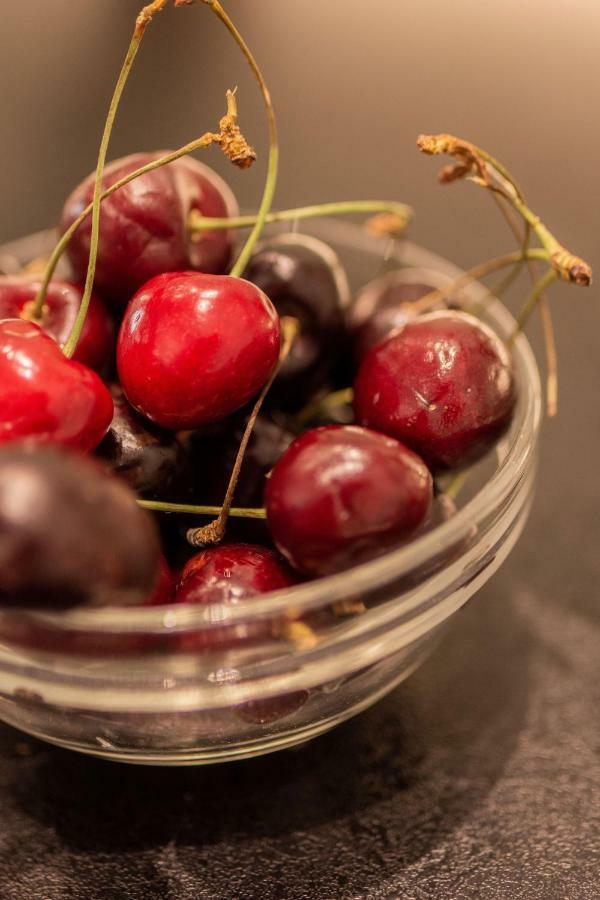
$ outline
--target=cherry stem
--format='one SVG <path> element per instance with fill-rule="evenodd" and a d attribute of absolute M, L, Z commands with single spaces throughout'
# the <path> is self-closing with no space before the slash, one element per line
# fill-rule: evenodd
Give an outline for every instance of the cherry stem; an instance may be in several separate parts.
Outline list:
<path fill-rule="evenodd" d="M 367 201 L 347 201 L 327 203 L 271 212 L 265 218 L 265 224 L 319 217 L 352 214 L 389 213 L 397 218 L 397 234 L 405 229 L 413 215 L 412 209 L 403 203 L 391 201 L 365 200 Z M 251 227 L 256 224 L 258 217 L 251 215 L 228 218 L 212 218 L 203 216 L 198 210 L 192 210 L 188 220 L 188 227 L 196 239 L 200 240 L 203 232 L 209 230 Z"/>
<path fill-rule="evenodd" d="M 531 314 L 537 305 L 543 295 L 546 288 L 556 280 L 559 276 L 558 272 L 554 269 L 548 269 L 539 279 L 534 286 L 517 318 L 517 323 L 508 341 L 509 345 L 512 345 L 518 335 L 524 328 Z"/>
<path fill-rule="evenodd" d="M 417 140 L 417 145 L 422 152 L 431 155 L 448 154 L 456 160 L 455 164 L 442 170 L 440 180 L 445 184 L 467 176 L 475 183 L 500 195 L 510 203 L 536 235 L 542 246 L 546 251 L 549 262 L 560 278 L 578 285 L 587 286 L 592 282 L 592 269 L 584 260 L 568 251 L 555 237 L 535 213 L 527 205 L 520 189 L 512 176 L 504 166 L 488 153 L 472 143 L 448 134 L 437 135 L 420 135 Z"/>
<path fill-rule="evenodd" d="M 297 319 L 290 317 L 283 317 L 281 321 L 283 339 L 278 361 L 270 377 L 264 386 L 253 408 L 246 425 L 233 468 L 223 503 L 215 520 L 204 527 L 189 529 L 187 533 L 187 540 L 191 545 L 196 547 L 220 542 L 224 537 L 226 526 L 239 476 L 249 441 L 251 437 L 255 423 L 268 392 L 288 355 L 299 329 L 299 323 Z"/>
<path fill-rule="evenodd" d="M 147 510 L 159 512 L 199 515 L 216 516 L 220 514 L 221 510 L 221 506 L 211 506 L 193 505 L 173 503 L 154 501 L 138 500 L 138 505 Z M 264 508 L 241 508 L 231 507 L 229 510 L 229 516 L 242 518 L 261 519 L 266 519 L 266 512 Z"/>
<path fill-rule="evenodd" d="M 92 211 L 92 225 L 88 266 L 83 296 L 75 322 L 63 349 L 64 354 L 69 358 L 73 355 L 83 327 L 91 298 L 95 274 L 100 226 L 100 200 L 105 163 L 112 129 L 123 91 L 147 27 L 155 13 L 163 9 L 168 0 L 154 0 L 156 1 L 144 7 L 137 18 L 133 35 L 112 96 L 101 140 L 95 177 Z"/>
<path fill-rule="evenodd" d="M 102 202 L 126 185 L 140 177 L 171 163 L 198 150 L 206 149 L 216 143 L 222 146 L 225 136 L 223 129 L 217 134 L 209 132 L 173 151 L 148 163 L 125 176 L 106 189 L 100 196 L 100 202 Z M 42 318 L 44 304 L 48 288 L 57 266 L 62 256 L 74 235 L 93 210 L 93 203 L 90 203 L 74 221 L 61 237 L 55 247 L 47 264 L 42 282 L 36 296 L 31 316 L 35 321 Z M 222 122 L 228 119 L 234 121 L 237 116 L 237 109 L 234 97 L 234 92 L 228 90 L 227 95 L 228 111 Z"/>
<path fill-rule="evenodd" d="M 539 298 L 539 307 L 542 323 L 546 360 L 546 411 L 549 418 L 556 416 L 558 409 L 558 361 L 552 316 L 546 294 L 542 293 Z M 505 204 L 505 200 L 492 191 L 492 197 L 508 224 L 517 241 L 521 244 L 522 251 L 528 249 L 531 235 L 531 226 L 526 223 L 522 234 L 518 223 L 515 219 L 517 213 Z M 523 263 L 517 263 L 509 273 L 497 290 L 492 288 L 492 293 L 496 296 L 500 296 L 512 283 L 520 273 Z M 534 260 L 527 260 L 527 266 L 533 287 L 540 277 L 538 266 Z"/>
<path fill-rule="evenodd" d="M 261 234 L 274 197 L 278 174 L 279 148 L 276 119 L 270 93 L 262 73 L 251 51 L 240 33 L 221 5 L 219 0 L 203 0 L 212 10 L 226 27 L 243 53 L 258 83 L 263 99 L 268 122 L 269 140 L 269 153 L 266 178 L 261 202 L 254 226 L 243 247 L 230 273 L 232 277 L 238 277 L 244 272 L 252 253 L 253 249 Z"/>
<path fill-rule="evenodd" d="M 415 314 L 424 312 L 432 307 L 441 299 L 447 299 L 450 295 L 470 282 L 484 277 L 521 261 L 530 259 L 548 261 L 547 252 L 541 248 L 529 248 L 525 251 L 518 250 L 489 260 L 479 264 L 466 271 L 456 279 L 444 287 L 432 291 L 410 304 L 410 308 Z"/>

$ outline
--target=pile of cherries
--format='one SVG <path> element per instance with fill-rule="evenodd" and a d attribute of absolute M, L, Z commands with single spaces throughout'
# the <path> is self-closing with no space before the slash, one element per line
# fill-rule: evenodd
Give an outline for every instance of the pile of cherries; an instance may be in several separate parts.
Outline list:
<path fill-rule="evenodd" d="M 191 209 L 206 217 L 230 217 L 238 212 L 231 190 L 206 165 L 184 158 L 138 178 L 103 201 L 94 297 L 75 354 L 69 360 L 61 350 L 73 326 L 81 300 L 90 247 L 90 219 L 79 228 L 67 249 L 72 278 L 51 281 L 40 320 L 31 315 L 42 279 L 34 273 L 0 277 L 0 602 L 6 607 L 62 609 L 76 605 L 232 603 L 345 569 L 402 545 L 440 521 L 434 477 L 468 466 L 487 452 L 510 424 L 517 397 L 510 356 L 501 339 L 472 315 L 444 306 L 418 316 L 411 304 L 436 285 L 414 284 L 399 271 L 376 281 L 351 302 L 347 279 L 335 252 L 319 240 L 292 232 L 265 239 L 255 250 L 242 279 L 226 275 L 235 245 L 229 230 L 205 231 L 199 241 L 185 230 Z M 265 517 L 230 517 L 223 542 L 197 550 L 185 539 L 191 528 L 207 524 L 186 506 L 221 505 L 252 404 L 280 365 L 250 438 L 233 501 L 236 508 L 265 511 Z M 67 198 L 61 221 L 65 231 L 92 199 L 92 175 Z M 139 154 L 115 162 L 105 171 L 105 188 L 156 156 Z M 280 363 L 283 315 L 298 320 L 298 331 L 285 359 Z M 184 505 L 182 513 L 147 512 L 138 499 Z M 353 407 L 327 404 L 329 395 L 353 386 Z"/>

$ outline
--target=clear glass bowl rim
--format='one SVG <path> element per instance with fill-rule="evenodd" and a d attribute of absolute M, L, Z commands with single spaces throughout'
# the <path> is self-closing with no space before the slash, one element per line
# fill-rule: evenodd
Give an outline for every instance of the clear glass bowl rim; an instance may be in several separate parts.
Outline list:
<path fill-rule="evenodd" d="M 513 343 L 513 359 L 520 376 L 518 385 L 519 393 L 511 444 L 504 458 L 488 482 L 451 519 L 399 549 L 340 573 L 250 599 L 227 607 L 219 604 L 202 606 L 122 607 L 84 608 L 57 613 L 43 612 L 26 612 L 27 617 L 52 630 L 75 630 L 101 634 L 129 633 L 184 633 L 188 630 L 202 630 L 266 619 L 287 618 L 292 608 L 295 615 L 310 609 L 317 609 L 347 598 L 349 577 L 352 581 L 352 594 L 359 594 L 402 577 L 457 544 L 482 522 L 515 487 L 534 458 L 542 416 L 542 399 L 539 373 L 534 354 L 525 336 L 521 334 Z M 379 254 L 386 239 L 368 237 L 363 229 L 350 223 L 323 219 L 313 230 L 336 242 L 336 237 L 347 247 L 354 245 L 364 251 L 369 247 Z M 480 283 L 472 282 L 462 291 L 474 301 L 485 297 L 485 320 L 504 337 L 510 335 L 516 323 L 509 310 Z M 462 270 L 446 260 L 408 241 L 400 241 L 393 254 L 399 264 L 408 265 L 403 257 L 419 257 L 424 264 L 453 278 L 462 275 Z M 359 617 L 363 626 L 379 612 L 375 607 Z"/>

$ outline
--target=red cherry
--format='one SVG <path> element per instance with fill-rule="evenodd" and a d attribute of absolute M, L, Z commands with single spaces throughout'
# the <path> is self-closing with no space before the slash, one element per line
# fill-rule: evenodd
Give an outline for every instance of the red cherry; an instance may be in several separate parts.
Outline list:
<path fill-rule="evenodd" d="M 204 550 L 192 557 L 185 566 L 176 590 L 174 602 L 199 604 L 218 603 L 231 604 L 255 595 L 277 590 L 297 583 L 297 578 L 280 557 L 268 548 L 247 544 L 225 544 Z"/>
<path fill-rule="evenodd" d="M 275 466 L 267 483 L 265 498 L 268 525 L 278 548 L 295 567 L 308 574 L 323 575 L 344 569 L 379 554 L 409 537 L 422 524 L 428 513 L 432 496 L 432 478 L 424 463 L 411 451 L 398 442 L 366 429 L 350 426 L 327 426 L 311 430 L 297 438 Z"/>
<path fill-rule="evenodd" d="M 114 341 L 114 325 L 101 299 L 96 295 L 92 295 L 89 308 L 73 359 L 98 371 L 102 370 L 109 358 Z M 44 312 L 39 326 L 61 345 L 65 344 L 74 324 L 83 294 L 83 288 L 71 282 L 57 279 L 50 283 L 44 305 Z M 30 309 L 37 295 L 42 280 L 38 275 L 0 276 L 0 318 L 17 318 Z"/>
<path fill-rule="evenodd" d="M 88 452 L 96 447 L 108 430 L 113 414 L 113 405 L 110 393 L 96 373 L 79 363 L 65 357 L 56 342 L 33 323 L 18 319 L 0 320 L 0 443 L 29 438 L 35 442 L 60 444 Z"/>
<path fill-rule="evenodd" d="M 97 289 L 122 306 L 141 285 L 160 273 L 185 269 L 198 269 L 205 272 L 218 273 L 225 271 L 229 262 L 233 243 L 231 233 L 224 230 L 204 231 L 201 241 L 193 242 L 186 225 L 190 210 L 197 210 L 207 217 L 230 217 L 238 214 L 238 207 L 232 192 L 223 180 L 207 166 L 196 160 L 184 158 L 144 175 L 124 186 L 102 203 L 99 247 L 95 281 Z M 87 270 L 91 231 L 91 216 L 77 230 L 69 245 L 68 254 L 75 273 L 83 280 Z M 95 176 L 90 175 L 73 192 L 67 200 L 62 214 L 62 230 L 66 230 L 92 200 Z M 115 161 L 106 167 L 103 185 L 108 188 L 123 177 L 164 154 L 157 152 L 135 154 Z"/>
<path fill-rule="evenodd" d="M 445 311 L 426 315 L 408 323 L 402 330 L 371 350 L 362 363 L 354 387 L 355 412 L 360 423 L 403 441 L 423 457 L 435 469 L 446 469 L 463 466 L 481 457 L 507 428 L 511 421 L 516 395 L 510 357 L 505 346 L 491 329 L 466 313 Z"/>
<path fill-rule="evenodd" d="M 225 418 L 258 393 L 270 376 L 277 361 L 280 347 L 280 327 L 277 313 L 266 295 L 255 286 L 242 279 L 189 272 L 163 274 L 151 280 L 132 299 L 126 311 L 118 339 L 117 362 L 121 384 L 130 403 L 140 412 L 155 423 L 174 430 L 191 429 Z"/>

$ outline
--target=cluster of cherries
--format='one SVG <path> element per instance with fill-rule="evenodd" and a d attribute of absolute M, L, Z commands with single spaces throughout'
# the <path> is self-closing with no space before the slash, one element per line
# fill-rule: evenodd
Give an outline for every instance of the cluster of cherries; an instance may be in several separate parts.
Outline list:
<path fill-rule="evenodd" d="M 439 521 L 434 476 L 466 467 L 486 453 L 510 423 L 515 403 L 515 386 L 508 349 L 493 332 L 472 315 L 445 306 L 418 316 L 411 304 L 436 286 L 412 283 L 402 271 L 389 273 L 371 284 L 352 302 L 343 268 L 330 246 L 300 234 L 279 234 L 257 246 L 242 279 L 226 275 L 234 244 L 231 230 L 206 230 L 199 241 L 185 229 L 192 209 L 209 218 L 236 215 L 236 203 L 227 185 L 204 164 L 185 158 L 137 178 L 103 201 L 94 297 L 73 357 L 61 352 L 78 312 L 90 249 L 90 220 L 81 225 L 67 249 L 74 280 L 52 279 L 39 319 L 32 312 L 42 279 L 36 274 L 0 277 L 0 600 L 4 606 L 62 608 L 75 605 L 231 603 L 345 569 L 403 544 Z M 138 499 L 177 504 L 221 504 L 252 402 L 280 366 L 250 438 L 235 495 L 235 507 L 265 509 L 265 518 L 231 518 L 223 542 L 198 550 L 185 540 L 191 525 L 202 525 L 192 513 L 148 513 Z M 66 200 L 61 225 L 65 231 L 92 199 L 93 177 L 89 177 Z M 105 172 L 105 189 L 155 156 L 138 154 L 113 163 Z M 353 381 L 353 414 L 327 406 L 328 395 L 348 386 Z M 296 318 L 298 329 L 286 359 L 280 361 L 282 316 Z"/>

